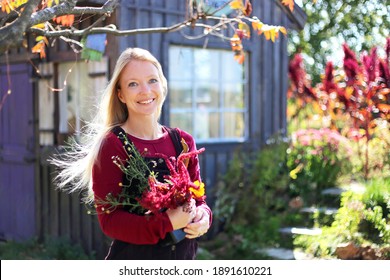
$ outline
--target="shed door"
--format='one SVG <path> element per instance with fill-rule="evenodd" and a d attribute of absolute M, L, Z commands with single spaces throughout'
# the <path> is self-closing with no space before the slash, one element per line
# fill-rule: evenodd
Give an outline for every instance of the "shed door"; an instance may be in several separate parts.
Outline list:
<path fill-rule="evenodd" d="M 32 237 L 35 233 L 35 178 L 34 165 L 36 160 L 34 150 L 35 143 L 34 132 L 34 107 L 33 84 L 31 78 L 31 66 L 28 64 L 11 64 L 8 69 L 6 65 L 0 65 L 0 100 L 4 100 L 0 113 L 0 238 L 20 240 Z M 9 89 L 11 90 L 11 94 L 7 95 Z"/>

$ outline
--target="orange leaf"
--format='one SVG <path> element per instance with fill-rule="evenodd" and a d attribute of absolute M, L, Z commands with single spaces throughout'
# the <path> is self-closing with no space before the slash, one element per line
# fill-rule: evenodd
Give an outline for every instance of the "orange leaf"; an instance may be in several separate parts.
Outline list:
<path fill-rule="evenodd" d="M 39 53 L 41 59 L 46 57 L 45 48 L 45 43 L 42 41 L 38 42 L 32 49 L 32 53 Z"/>
<path fill-rule="evenodd" d="M 242 0 L 235 0 L 231 2 L 230 5 L 231 9 L 243 9 L 244 7 Z"/>
<path fill-rule="evenodd" d="M 6 12 L 8 15 L 14 8 L 14 4 L 12 0 L 2 0 L 1 3 L 2 12 Z"/>
<path fill-rule="evenodd" d="M 243 12 L 245 16 L 249 16 L 252 12 L 253 8 L 252 10 L 252 4 L 251 6 L 250 0 L 246 0 L 244 10 L 243 8 Z"/>
<path fill-rule="evenodd" d="M 252 28 L 255 30 L 261 30 L 261 28 L 262 28 L 264 24 L 260 21 L 257 20 L 257 21 L 252 22 Z"/>
<path fill-rule="evenodd" d="M 285 35 L 287 35 L 287 31 L 285 27 L 284 28 L 283 26 L 279 28 L 279 31 Z"/>
<path fill-rule="evenodd" d="M 271 36 L 270 31 L 269 30 L 265 30 L 264 33 L 264 37 L 265 35 L 266 40 L 270 40 Z"/>
<path fill-rule="evenodd" d="M 275 40 L 277 36 L 276 37 L 277 34 L 275 30 L 275 28 L 271 28 L 270 30 L 270 34 L 272 42 L 275 42 Z"/>
<path fill-rule="evenodd" d="M 244 64 L 243 63 L 245 60 L 245 56 L 244 52 L 239 52 L 241 53 L 238 53 L 234 55 L 234 59 L 240 64 Z"/>
<path fill-rule="evenodd" d="M 64 16 L 55 17 L 53 20 L 58 24 L 60 24 L 64 26 L 71 26 L 73 25 L 75 16 L 73 15 L 62 15 Z"/>
<path fill-rule="evenodd" d="M 282 0 L 282 4 L 283 4 L 289 7 L 289 8 L 292 12 L 294 9 L 294 0 Z"/>

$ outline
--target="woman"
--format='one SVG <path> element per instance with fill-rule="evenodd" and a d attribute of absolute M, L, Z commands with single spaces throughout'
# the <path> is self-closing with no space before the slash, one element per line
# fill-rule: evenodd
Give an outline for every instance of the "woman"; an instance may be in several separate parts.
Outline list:
<path fill-rule="evenodd" d="M 126 184 L 123 172 L 113 162 L 112 157 L 118 157 L 123 161 L 128 156 L 118 135 L 121 131 L 132 142 L 144 158 L 155 161 L 159 154 L 163 154 L 168 157 L 178 156 L 179 150 L 177 137 L 184 140 L 189 152 L 197 150 L 193 137 L 189 134 L 179 129 L 171 129 L 158 123 L 162 106 L 167 94 L 167 83 L 160 64 L 150 52 L 137 48 L 128 48 L 120 56 L 116 64 L 112 78 L 104 92 L 102 102 L 95 120 L 89 127 L 84 146 L 79 146 L 78 152 L 71 156 L 72 160 L 67 162 L 65 167 L 58 176 L 60 187 L 64 189 L 72 181 L 72 191 L 83 189 L 88 186 L 90 199 L 94 199 L 97 206 L 98 218 L 101 229 L 108 236 L 113 239 L 109 252 L 106 259 L 192 259 L 196 258 L 197 244 L 196 238 L 206 233 L 210 226 L 212 214 L 204 199 L 193 200 L 188 205 L 184 205 L 175 209 L 169 209 L 159 215 L 153 215 L 131 211 L 125 207 L 118 207 L 111 211 L 105 211 L 110 207 L 99 201 L 109 194 L 118 195 L 121 191 L 121 186 Z M 192 181 L 200 180 L 200 175 L 198 158 L 195 154 L 188 162 L 188 171 Z M 169 238 L 174 230 L 183 229 L 185 236 L 184 240 L 177 243 Z M 161 164 L 159 172 L 160 177 L 169 172 L 163 162 L 159 160 Z"/>

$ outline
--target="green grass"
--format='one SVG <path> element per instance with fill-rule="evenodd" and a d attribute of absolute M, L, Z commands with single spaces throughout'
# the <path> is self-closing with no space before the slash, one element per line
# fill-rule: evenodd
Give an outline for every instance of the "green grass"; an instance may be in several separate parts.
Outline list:
<path fill-rule="evenodd" d="M 9 241 L 0 243 L 0 259 L 3 260 L 81 260 L 94 259 L 94 256 L 90 256 L 86 254 L 80 245 L 71 244 L 71 242 L 64 238 L 59 238 L 55 239 L 51 238 L 44 242 L 40 242 L 36 239 L 32 239 L 27 241 L 21 242 Z"/>

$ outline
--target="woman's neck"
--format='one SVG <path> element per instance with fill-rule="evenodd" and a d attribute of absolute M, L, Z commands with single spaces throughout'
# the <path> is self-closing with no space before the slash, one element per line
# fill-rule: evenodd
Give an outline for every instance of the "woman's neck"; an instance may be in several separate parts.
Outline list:
<path fill-rule="evenodd" d="M 162 137 L 163 133 L 162 127 L 157 121 L 149 119 L 135 120 L 131 120 L 130 118 L 126 120 L 126 121 L 121 127 L 129 134 L 138 138 L 146 140 L 154 140 L 159 138 Z"/>

